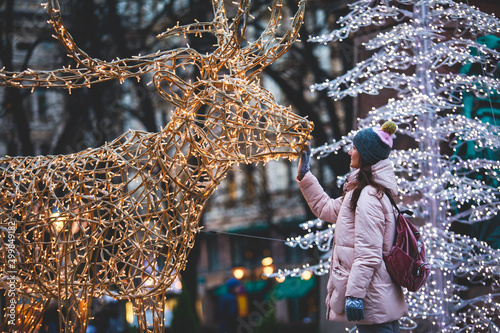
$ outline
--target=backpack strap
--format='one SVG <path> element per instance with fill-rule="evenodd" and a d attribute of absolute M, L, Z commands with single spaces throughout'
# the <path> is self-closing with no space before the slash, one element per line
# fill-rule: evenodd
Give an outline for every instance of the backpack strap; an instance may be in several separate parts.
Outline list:
<path fill-rule="evenodd" d="M 390 194 L 388 189 L 385 189 L 385 193 L 388 197 L 390 201 L 393 206 L 398 212 L 398 214 L 401 214 L 401 212 L 394 200 Z"/>
<path fill-rule="evenodd" d="M 412 216 L 413 214 L 413 212 L 409 210 L 400 211 L 400 209 L 399 208 L 390 194 L 388 189 L 386 187 L 385 192 L 385 193 L 388 197 L 391 203 L 396 210 L 397 210 L 398 214 L 408 214 L 406 215 Z"/>

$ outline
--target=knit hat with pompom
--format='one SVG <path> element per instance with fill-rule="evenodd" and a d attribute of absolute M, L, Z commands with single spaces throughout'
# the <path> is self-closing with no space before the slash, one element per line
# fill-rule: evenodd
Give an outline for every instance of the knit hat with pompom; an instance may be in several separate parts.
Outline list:
<path fill-rule="evenodd" d="M 397 125 L 391 121 L 387 121 L 380 127 L 367 128 L 360 131 L 354 136 L 353 142 L 363 161 L 370 165 L 372 165 L 384 159 L 388 158 L 393 144 L 392 135 L 397 131 Z"/>

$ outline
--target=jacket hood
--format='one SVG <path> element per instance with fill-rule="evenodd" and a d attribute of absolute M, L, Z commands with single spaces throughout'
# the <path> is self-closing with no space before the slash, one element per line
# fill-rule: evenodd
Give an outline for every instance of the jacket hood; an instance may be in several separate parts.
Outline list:
<path fill-rule="evenodd" d="M 371 166 L 374 179 L 376 182 L 388 189 L 393 197 L 398 195 L 398 189 L 393 164 L 390 159 L 384 159 Z M 344 191 L 349 191 L 354 189 L 357 183 L 357 176 L 359 172 L 359 168 L 350 173 L 347 177 L 346 182 L 344 186 Z"/>

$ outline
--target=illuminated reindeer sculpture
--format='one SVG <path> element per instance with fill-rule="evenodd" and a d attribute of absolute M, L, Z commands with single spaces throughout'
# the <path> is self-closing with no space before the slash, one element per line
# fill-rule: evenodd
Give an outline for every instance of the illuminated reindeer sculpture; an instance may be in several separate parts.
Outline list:
<path fill-rule="evenodd" d="M 203 55 L 188 47 L 109 62 L 90 57 L 76 45 L 62 22 L 58 1 L 52 0 L 46 3 L 50 19 L 58 37 L 78 66 L 47 72 L 28 70 L 18 73 L 0 70 L 0 84 L 22 88 L 51 87 L 80 88 L 103 80 L 135 78 L 151 72 L 157 92 L 175 106 L 170 123 L 158 133 L 130 131 L 101 147 L 67 155 L 28 157 L 5 157 L 0 160 L 0 266 L 2 273 L 0 288 L 15 291 L 15 298 L 24 300 L 16 305 L 16 329 L 25 332 L 34 330 L 51 298 L 58 300 L 61 328 L 67 332 L 85 332 L 92 298 L 104 295 L 132 301 L 141 331 L 163 332 L 164 302 L 165 293 L 186 263 L 188 252 L 193 247 L 200 217 L 208 199 L 234 163 L 254 163 L 280 157 L 295 158 L 310 135 L 313 125 L 276 102 L 271 94 L 260 86 L 256 77 L 264 68 L 287 51 L 297 37 L 303 18 L 305 2 L 300 0 L 297 12 L 282 37 L 275 36 L 281 20 L 281 0 L 273 2 L 269 24 L 259 38 L 242 46 L 249 10 L 248 0 L 242 0 L 232 21 L 228 23 L 223 0 L 213 0 L 214 18 L 212 22 L 173 27 L 158 37 L 194 33 L 214 33 L 218 42 L 213 52 Z M 185 82 L 175 71 L 189 66 L 197 68 L 199 80 L 192 83 Z M 8 306 L 2 331 L 14 328 L 9 316 L 12 312 Z M 146 323 L 146 312 L 150 308 L 154 322 Z"/>

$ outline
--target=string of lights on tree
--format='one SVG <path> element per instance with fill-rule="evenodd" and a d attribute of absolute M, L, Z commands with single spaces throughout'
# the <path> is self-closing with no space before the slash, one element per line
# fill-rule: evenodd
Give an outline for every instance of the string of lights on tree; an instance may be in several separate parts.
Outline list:
<path fill-rule="evenodd" d="M 500 93 L 500 81 L 491 75 L 500 59 L 500 53 L 483 44 L 478 36 L 500 33 L 500 22 L 495 16 L 484 13 L 469 5 L 447 0 L 416 1 L 412 0 L 388 1 L 361 0 L 349 5 L 350 12 L 337 20 L 340 28 L 328 34 L 310 37 L 310 41 L 320 43 L 341 42 L 364 27 L 380 27 L 380 32 L 363 46 L 374 55 L 358 64 L 345 74 L 329 81 L 312 85 L 311 91 L 327 90 L 330 97 L 337 100 L 362 94 L 377 95 L 382 89 L 393 89 L 397 95 L 381 107 L 372 109 L 365 118 L 359 119 L 358 128 L 339 140 L 313 149 L 313 154 L 319 159 L 342 149 L 348 151 L 358 130 L 392 120 L 399 125 L 397 135 L 412 138 L 417 148 L 393 151 L 390 156 L 394 163 L 403 206 L 413 211 L 417 220 L 426 222 L 421 228 L 426 241 L 428 259 L 433 268 L 429 283 L 417 293 L 407 293 L 410 315 L 404 323 L 407 328 L 417 324 L 412 320 L 429 318 L 440 332 L 483 332 L 500 331 L 497 320 L 500 315 L 500 252 L 475 239 L 451 232 L 449 228 L 453 222 L 476 223 L 490 219 L 500 212 L 500 191 L 495 185 L 500 179 L 500 161 L 480 159 L 465 160 L 455 154 L 465 142 L 473 142 L 478 151 L 485 149 L 500 150 L 500 128 L 496 123 L 490 124 L 459 115 L 464 93 L 472 93 L 482 98 Z M 328 257 L 335 228 L 331 226 L 314 232 L 313 228 L 324 228 L 322 221 L 314 220 L 303 224 L 306 235 L 288 239 L 287 245 L 307 249 L 315 247 L 326 253 L 316 263 L 296 268 L 278 270 L 273 277 L 301 276 L 306 271 L 319 275 L 328 274 L 330 266 Z M 491 293 L 471 299 L 461 297 L 467 289 L 466 284 L 490 286 Z M 483 74 L 471 76 L 455 72 L 450 66 L 480 64 Z M 474 178 L 478 174 L 484 175 L 490 182 Z M 340 187 L 346 176 L 340 176 L 337 181 Z M 440 149 L 444 143 L 450 147 L 445 150 Z"/>
<path fill-rule="evenodd" d="M 295 16 L 283 23 L 281 0 L 275 0 L 269 8 L 268 24 L 254 42 L 246 39 L 245 33 L 250 14 L 250 1 L 243 0 L 236 4 L 234 17 L 228 20 L 224 1 L 213 0 L 214 21 L 170 28 L 158 37 L 193 34 L 198 36 L 209 32 L 218 38 L 212 52 L 201 54 L 189 46 L 142 56 L 108 62 L 91 57 L 77 46 L 63 22 L 58 1 L 50 0 L 46 7 L 57 37 L 78 67 L 49 71 L 26 70 L 18 73 L 0 70 L 0 85 L 21 88 L 82 88 L 106 80 L 137 79 L 150 72 L 157 92 L 174 107 L 170 122 L 156 134 L 131 130 L 103 146 L 67 155 L 0 158 L 0 271 L 15 274 L 15 324 L 4 320 L 0 325 L 0 331 L 25 332 L 35 331 L 51 299 L 56 299 L 59 307 L 59 327 L 66 332 L 86 331 L 93 298 L 105 295 L 132 303 L 141 332 L 160 332 L 164 330 L 165 294 L 185 266 L 197 232 L 201 214 L 207 202 L 232 165 L 258 163 L 280 158 L 296 158 L 309 137 L 314 125 L 277 102 L 272 94 L 261 86 L 257 76 L 264 68 L 283 55 L 298 38 L 304 15 L 305 1 L 300 1 Z M 194 67 L 199 72 L 195 81 L 187 80 L 182 74 L 186 67 Z M 9 290 L 8 280 L 0 278 L 0 288 Z M 4 239 L 14 239 L 11 245 Z"/>
<path fill-rule="evenodd" d="M 493 293 L 465 300 L 456 295 L 466 290 L 462 285 L 455 283 L 448 283 L 444 291 L 446 302 L 441 302 L 432 285 L 428 285 L 417 293 L 405 293 L 410 312 L 403 324 L 407 324 L 406 329 L 416 324 L 411 318 L 424 318 L 437 315 L 446 304 L 451 304 L 456 313 L 452 313 L 453 325 L 448 326 L 446 331 L 453 332 L 459 331 L 458 327 L 465 328 L 471 320 L 480 332 L 491 326 L 491 318 L 498 317 L 498 302 L 493 299 L 500 297 L 500 251 L 493 249 L 487 244 L 466 236 L 425 225 L 420 230 L 426 236 L 427 258 L 433 269 L 439 269 L 450 275 L 467 280 L 469 284 L 480 285 L 492 284 Z M 333 238 L 335 226 L 317 219 L 301 224 L 302 229 L 308 234 L 287 239 L 286 245 L 306 250 L 316 247 L 326 255 L 320 257 L 317 264 L 308 264 L 292 269 L 280 269 L 276 273 L 269 275 L 280 279 L 288 277 L 302 277 L 309 272 L 321 276 L 329 273 L 331 244 Z"/>

